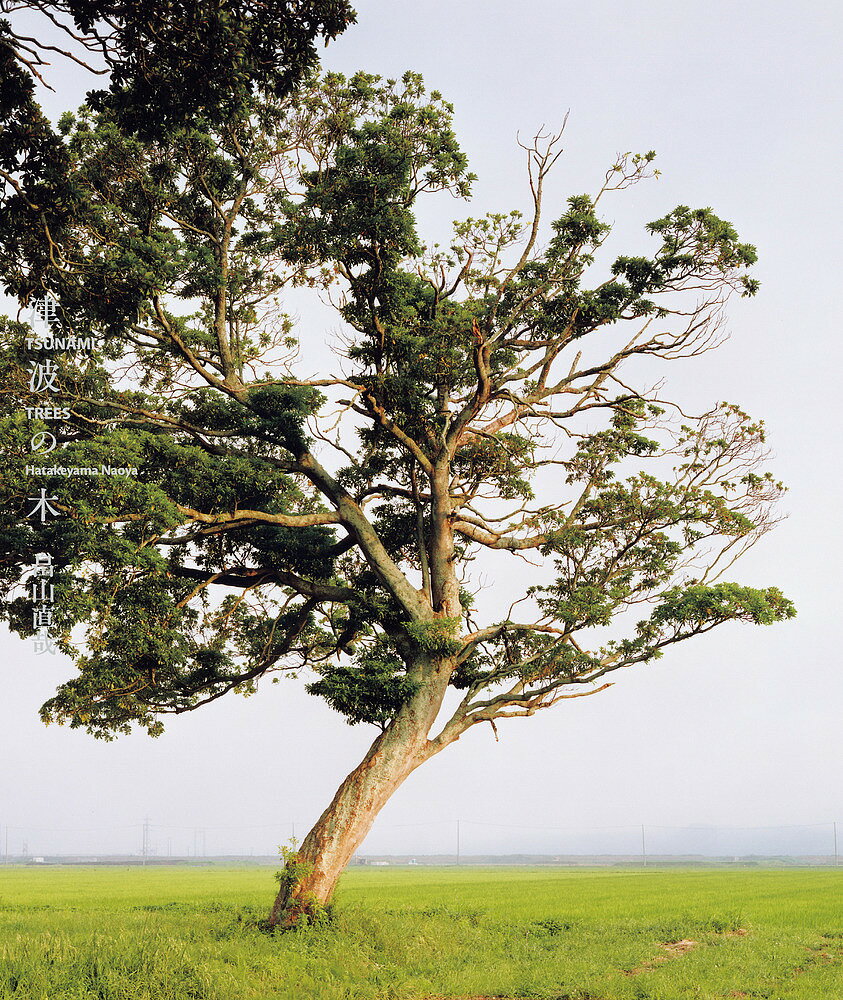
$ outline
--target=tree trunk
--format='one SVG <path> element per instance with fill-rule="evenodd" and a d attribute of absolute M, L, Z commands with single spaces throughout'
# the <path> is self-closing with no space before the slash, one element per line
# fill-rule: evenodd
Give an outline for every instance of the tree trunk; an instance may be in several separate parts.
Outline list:
<path fill-rule="evenodd" d="M 291 927 L 301 920 L 315 914 L 330 901 L 340 875 L 366 836 L 382 807 L 413 770 L 436 752 L 427 737 L 439 710 L 452 666 L 442 663 L 434 666 L 413 698 L 404 705 L 396 717 L 372 745 L 364 759 L 343 781 L 330 804 L 305 838 L 294 859 L 287 862 L 279 891 L 269 917 L 269 925 Z"/>

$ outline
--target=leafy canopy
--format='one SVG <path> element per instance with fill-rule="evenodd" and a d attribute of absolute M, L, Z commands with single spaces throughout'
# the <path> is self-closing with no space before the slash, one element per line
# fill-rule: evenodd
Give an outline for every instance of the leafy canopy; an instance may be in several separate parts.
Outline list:
<path fill-rule="evenodd" d="M 261 678 L 308 668 L 311 690 L 353 722 L 388 727 L 403 706 L 443 678 L 463 694 L 436 740 L 447 744 L 478 722 L 532 713 L 572 694 L 589 693 L 607 673 L 660 656 L 665 647 L 733 620 L 769 625 L 795 613 L 782 592 L 723 582 L 721 573 L 772 524 L 781 486 L 764 470 L 764 427 L 730 403 L 691 417 L 640 380 L 637 358 L 657 363 L 700 354 L 716 344 L 725 299 L 755 293 L 755 249 L 710 210 L 680 206 L 648 226 L 651 254 L 598 263 L 609 229 L 598 203 L 652 175 L 654 153 L 619 156 L 594 194 L 571 196 L 546 227 L 541 220 L 545 178 L 559 154 L 559 136 L 539 136 L 525 149 L 534 209 L 460 221 L 447 246 L 426 246 L 415 221 L 418 199 L 439 192 L 466 199 L 474 179 L 452 129 L 452 106 L 411 72 L 400 80 L 313 73 L 290 95 L 262 80 L 221 113 L 204 109 L 150 136 L 134 127 L 121 102 L 98 98 L 65 119 L 44 148 L 44 163 L 62 168 L 71 207 L 44 244 L 2 229 L 0 259 L 7 288 L 26 299 L 47 288 L 60 301 L 63 330 L 97 339 L 92 353 L 26 349 L 26 325 L 4 321 L 0 363 L 4 464 L 0 547 L 8 624 L 22 637 L 32 634 L 31 602 L 24 590 L 37 552 L 55 554 L 57 642 L 79 669 L 43 708 L 43 716 L 110 738 L 138 723 L 157 734 L 164 714 L 192 710 L 233 690 L 249 694 Z M 343 327 L 331 370 L 310 377 L 315 329 L 301 329 L 283 309 L 290 288 L 309 290 L 335 305 Z M 532 584 L 506 612 L 474 591 L 473 560 L 505 582 L 508 563 L 526 556 L 536 565 Z M 60 425 L 25 418 L 23 408 L 45 402 L 30 386 L 31 365 L 47 357 L 56 365 L 60 389 L 49 401 L 72 412 Z M 120 478 L 32 474 L 31 436 L 42 429 L 58 434 L 59 447 L 36 464 L 51 467 L 134 467 L 138 474 Z M 40 522 L 27 513 L 43 485 L 62 516 Z"/>

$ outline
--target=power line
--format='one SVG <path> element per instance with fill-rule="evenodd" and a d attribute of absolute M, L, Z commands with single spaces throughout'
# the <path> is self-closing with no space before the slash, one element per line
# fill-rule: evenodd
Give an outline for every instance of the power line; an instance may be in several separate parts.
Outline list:
<path fill-rule="evenodd" d="M 384 850 L 376 844 L 388 843 L 388 853 L 399 854 L 429 850 L 421 844 L 441 843 L 447 855 L 447 840 L 451 840 L 458 865 L 470 854 L 533 853 L 639 855 L 644 866 L 654 864 L 654 857 L 692 853 L 744 856 L 751 854 L 774 857 L 783 854 L 798 857 L 828 859 L 818 862 L 840 867 L 840 845 L 836 822 L 745 826 L 747 825 L 682 824 L 545 825 L 538 823 L 504 823 L 458 818 L 376 825 L 367 844 L 367 852 Z M 212 849 L 222 856 L 243 854 L 243 841 L 225 833 L 289 829 L 294 838 L 301 827 L 298 821 L 258 824 L 198 826 L 189 827 L 155 822 L 148 816 L 140 823 L 96 827 L 44 827 L 6 824 L 0 830 L 3 864 L 10 863 L 9 836 L 23 844 L 22 856 L 77 853 L 59 845 L 70 842 L 68 835 L 98 834 L 96 841 L 91 837 L 81 853 L 133 854 L 130 846 L 105 847 L 109 841 L 116 845 L 123 839 L 107 835 L 140 828 L 141 854 L 144 865 L 157 853 L 152 836 L 171 858 L 178 831 L 193 829 L 192 857 L 208 857 L 207 834 L 212 831 Z M 272 848 L 262 835 L 244 853 L 273 854 Z M 45 841 L 52 834 L 53 843 L 48 847 Z"/>

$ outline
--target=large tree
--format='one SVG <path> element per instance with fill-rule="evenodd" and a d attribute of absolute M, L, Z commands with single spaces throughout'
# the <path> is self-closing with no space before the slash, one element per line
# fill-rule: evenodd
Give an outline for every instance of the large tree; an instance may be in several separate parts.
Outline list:
<path fill-rule="evenodd" d="M 45 275 L 55 263 L 56 244 L 65 241 L 68 223 L 80 210 L 64 145 L 39 103 L 38 86 L 54 90 L 73 68 L 81 71 L 83 81 L 100 85 L 88 95 L 89 106 L 108 110 L 122 128 L 151 140 L 203 117 L 242 116 L 249 97 L 262 90 L 281 98 L 316 64 L 316 41 L 336 38 L 356 17 L 347 0 L 177 0 L 151 4 L 146 0 L 0 0 L 0 240 L 7 256 L 16 253 L 20 266 L 4 272 L 15 292 L 25 297 L 50 279 Z"/>
<path fill-rule="evenodd" d="M 710 210 L 680 206 L 648 226 L 651 253 L 599 261 L 608 232 L 597 202 L 651 175 L 653 154 L 620 156 L 592 195 L 575 195 L 542 223 L 544 181 L 559 152 L 559 137 L 540 137 L 525 148 L 533 210 L 462 220 L 445 246 L 424 247 L 413 215 L 418 198 L 441 191 L 466 198 L 473 178 L 452 131 L 451 106 L 410 72 L 399 82 L 364 74 L 313 76 L 289 98 L 259 87 L 227 115 L 197 117 L 152 138 L 126 126 L 120 108 L 102 104 L 65 117 L 59 131 L 76 210 L 51 237 L 51 259 L 33 272 L 20 243 L 0 247 L 7 286 L 26 296 L 34 272 L 60 303 L 61 328 L 97 343 L 91 352 L 33 350 L 26 325 L 6 320 L 0 357 L 4 462 L 2 568 L 10 627 L 23 637 L 33 634 L 31 597 L 23 589 L 39 552 L 55 554 L 55 639 L 78 669 L 41 710 L 44 718 L 110 738 L 138 724 L 157 736 L 165 715 L 191 711 L 231 692 L 251 692 L 260 678 L 308 670 L 308 687 L 351 723 L 376 726 L 377 737 L 286 866 L 270 921 L 290 925 L 330 898 L 339 875 L 389 797 L 415 769 L 471 729 L 603 690 L 612 672 L 657 658 L 668 646 L 734 620 L 768 624 L 794 614 L 781 592 L 722 581 L 721 572 L 772 524 L 780 486 L 764 468 L 764 428 L 730 403 L 690 416 L 652 385 L 659 362 L 697 355 L 716 345 L 725 301 L 731 293 L 754 294 L 754 250 Z M 285 288 L 298 286 L 334 304 L 343 323 L 332 363 L 310 377 L 323 338 L 311 321 L 300 331 L 283 309 Z M 508 562 L 526 557 L 535 564 L 530 588 L 505 598 L 475 593 L 472 566 L 504 580 Z M 55 367 L 51 403 L 70 411 L 60 423 L 27 419 L 24 408 L 45 403 L 31 374 L 46 356 Z M 135 467 L 129 477 L 67 477 L 52 468 Z M 56 434 L 59 446 L 33 470 L 32 441 L 39 431 Z M 43 487 L 57 516 L 30 516 Z"/>

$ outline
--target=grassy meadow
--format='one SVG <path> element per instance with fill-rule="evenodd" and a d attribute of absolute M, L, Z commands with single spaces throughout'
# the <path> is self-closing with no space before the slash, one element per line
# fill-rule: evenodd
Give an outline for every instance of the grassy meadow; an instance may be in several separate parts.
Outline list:
<path fill-rule="evenodd" d="M 337 912 L 332 923 L 274 937 L 256 930 L 252 922 L 266 913 L 274 887 L 271 870 L 254 868 L 8 868 L 0 870 L 0 998 L 49 1000 L 267 1000 L 359 1000 L 526 997 L 560 1000 L 671 1000 L 750 997 L 777 1000 L 843 1000 L 843 870 L 641 870 L 358 868 L 345 873 L 337 898 Z"/>

